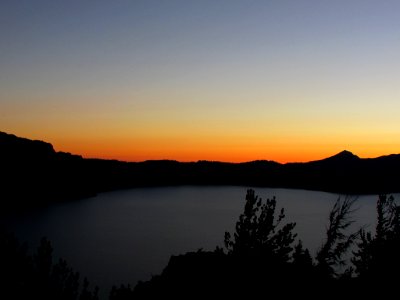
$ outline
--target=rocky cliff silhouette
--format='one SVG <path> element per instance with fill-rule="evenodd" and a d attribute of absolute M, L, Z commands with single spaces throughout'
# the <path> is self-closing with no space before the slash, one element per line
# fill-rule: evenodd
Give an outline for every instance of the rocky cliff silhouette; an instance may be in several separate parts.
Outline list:
<path fill-rule="evenodd" d="M 136 162 L 124 162 L 115 160 L 89 159 L 63 152 L 56 152 L 51 144 L 45 142 L 31 140 L 0 132 L 0 194 L 3 208 L 27 208 L 59 201 L 89 197 L 101 192 L 125 188 L 182 185 L 240 185 L 244 186 L 294 188 L 326 191 L 345 194 L 376 194 L 400 192 L 400 154 L 366 159 L 362 159 L 347 150 L 326 159 L 304 163 L 292 163 L 282 164 L 271 161 L 257 161 L 242 163 L 231 163 L 202 161 L 185 163 L 168 160 Z"/>

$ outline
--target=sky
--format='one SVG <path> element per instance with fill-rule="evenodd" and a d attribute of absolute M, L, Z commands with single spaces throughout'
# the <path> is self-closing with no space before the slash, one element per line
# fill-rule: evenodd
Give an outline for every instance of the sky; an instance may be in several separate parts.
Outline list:
<path fill-rule="evenodd" d="M 137 161 L 153 159 L 172 159 L 182 161 L 212 160 L 238 162 L 266 159 L 282 162 L 307 161 L 326 157 L 346 149 L 362 157 L 373 157 L 400 152 L 400 1 L 342 0 L 330 1 L 284 0 L 244 1 L 226 0 L 200 1 L 68 0 L 1 0 L 0 5 L 0 131 L 52 143 L 56 150 L 92 157 Z"/>

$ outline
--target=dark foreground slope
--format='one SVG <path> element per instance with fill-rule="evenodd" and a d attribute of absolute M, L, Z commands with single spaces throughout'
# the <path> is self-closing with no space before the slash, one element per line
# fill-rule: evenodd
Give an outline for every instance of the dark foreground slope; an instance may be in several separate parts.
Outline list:
<path fill-rule="evenodd" d="M 292 188 L 319 190 L 349 194 L 382 193 L 400 192 L 400 155 L 393 155 L 370 159 L 361 159 L 349 152 L 345 151 L 327 159 L 305 163 L 295 163 L 281 164 L 270 161 L 258 161 L 243 163 L 228 163 L 204 161 L 184 163 L 166 160 L 131 163 L 113 160 L 85 159 L 80 156 L 54 151 L 51 144 L 40 141 L 35 141 L 0 132 L 0 195 L 3 207 L 29 207 L 56 201 L 88 197 L 100 192 L 125 188 L 152 186 L 191 185 L 235 185 Z"/>

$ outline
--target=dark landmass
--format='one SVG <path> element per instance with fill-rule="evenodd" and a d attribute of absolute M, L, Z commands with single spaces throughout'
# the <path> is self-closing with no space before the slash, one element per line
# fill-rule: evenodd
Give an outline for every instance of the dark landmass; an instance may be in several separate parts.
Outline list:
<path fill-rule="evenodd" d="M 149 299 L 235 299 L 240 297 L 246 299 L 370 299 L 392 299 L 397 292 L 397 285 L 400 278 L 400 207 L 392 196 L 380 195 L 377 200 L 376 210 L 377 216 L 374 231 L 366 231 L 364 227 L 352 232 L 350 227 L 353 221 L 354 204 L 355 200 L 348 196 L 343 200 L 339 197 L 329 214 L 325 238 L 321 240 L 321 245 L 314 256 L 305 248 L 295 232 L 296 223 L 285 222 L 285 209 L 278 207 L 276 198 L 262 200 L 251 189 L 247 191 L 244 209 L 237 220 L 233 234 L 225 231 L 224 240 L 224 248 L 216 247 L 214 251 L 206 251 L 200 250 L 171 257 L 168 264 L 160 275 L 153 276 L 150 280 L 138 282 L 135 286 L 127 285 L 112 286 L 108 300 Z M 73 270 L 65 260 L 61 259 L 56 263 L 52 254 L 53 250 L 50 241 L 43 237 L 36 252 L 30 255 L 25 245 L 21 245 L 13 235 L 0 230 L 0 295 L 8 299 L 31 299 L 99 300 L 101 288 L 93 287 L 86 278 L 80 278 L 79 272 Z"/>
<path fill-rule="evenodd" d="M 3 207 L 16 208 L 33 207 L 59 201 L 89 197 L 101 192 L 138 187 L 189 185 L 234 185 L 258 187 L 272 187 L 317 190 L 345 194 L 375 194 L 400 192 L 400 154 L 367 159 L 362 159 L 348 151 L 344 151 L 334 156 L 321 160 L 304 163 L 292 163 L 282 164 L 271 161 L 257 161 L 242 163 L 231 163 L 204 161 L 192 162 L 180 162 L 168 160 L 136 162 L 124 162 L 115 160 L 87 159 L 80 156 L 62 152 L 56 152 L 51 144 L 41 141 L 31 140 L 0 132 L 0 195 Z"/>

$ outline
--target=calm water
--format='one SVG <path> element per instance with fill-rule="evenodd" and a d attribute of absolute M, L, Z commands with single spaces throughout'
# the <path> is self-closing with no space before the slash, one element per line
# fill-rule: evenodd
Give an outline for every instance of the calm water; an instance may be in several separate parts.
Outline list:
<path fill-rule="evenodd" d="M 246 191 L 246 187 L 170 187 L 168 188 L 144 188 L 105 193 L 94 198 L 57 205 L 22 216 L 11 218 L 2 222 L 22 240 L 28 241 L 31 248 L 36 247 L 41 237 L 46 235 L 52 242 L 56 257 L 64 257 L 74 269 L 80 271 L 83 276 L 87 276 L 92 284 L 99 284 L 103 293 L 108 294 L 110 287 L 114 284 L 129 283 L 133 285 L 139 280 L 148 280 L 152 274 L 159 274 L 166 265 L 170 256 L 200 249 L 213 250 L 217 246 L 223 246 L 224 231 L 233 231 L 236 220 L 243 208 Z M 338 195 L 320 192 L 297 190 L 257 188 L 255 193 L 265 199 L 276 195 L 278 203 L 277 208 L 284 207 L 288 221 L 296 221 L 297 225 L 295 230 L 313 254 L 323 240 L 328 214 Z M 357 221 L 355 228 L 367 224 L 372 231 L 375 220 L 375 208 L 377 196 L 363 196 L 358 198 L 356 205 L 359 209 L 355 214 Z M 394 196 L 399 199 L 399 195 Z"/>

